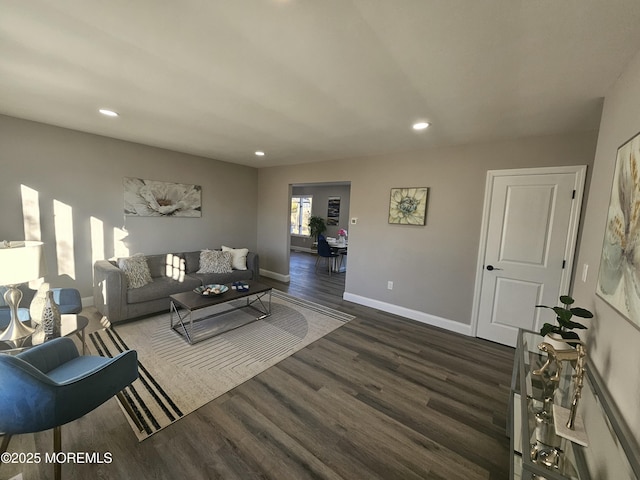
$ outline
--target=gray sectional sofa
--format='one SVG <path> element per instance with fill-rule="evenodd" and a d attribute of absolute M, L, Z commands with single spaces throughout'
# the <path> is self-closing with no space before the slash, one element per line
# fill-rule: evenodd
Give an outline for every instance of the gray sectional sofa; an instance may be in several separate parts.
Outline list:
<path fill-rule="evenodd" d="M 128 279 L 116 260 L 99 260 L 94 263 L 94 304 L 99 313 L 107 317 L 110 322 L 114 323 L 158 312 L 169 311 L 169 295 L 191 290 L 199 286 L 217 283 L 226 284 L 236 281 L 259 279 L 259 258 L 257 253 L 248 252 L 246 259 L 247 270 L 234 269 L 229 273 L 197 273 L 200 268 L 200 251 L 189 252 L 146 255 L 147 264 L 153 281 L 139 288 L 128 288 Z"/>

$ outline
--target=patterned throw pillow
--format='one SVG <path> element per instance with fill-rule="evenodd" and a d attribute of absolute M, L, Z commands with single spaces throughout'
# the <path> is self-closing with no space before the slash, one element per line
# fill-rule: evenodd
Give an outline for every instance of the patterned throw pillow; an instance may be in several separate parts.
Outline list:
<path fill-rule="evenodd" d="M 230 252 L 232 256 L 232 268 L 238 270 L 247 270 L 247 264 L 246 260 L 248 253 L 248 248 L 235 249 L 228 247 L 224 246 L 221 247 L 223 252 Z"/>
<path fill-rule="evenodd" d="M 142 254 L 136 254 L 127 258 L 120 258 L 118 261 L 118 266 L 126 275 L 128 282 L 128 288 L 139 288 L 144 286 L 153 281 L 149 269 L 145 256 Z"/>
<path fill-rule="evenodd" d="M 232 273 L 232 256 L 230 252 L 224 252 L 216 250 L 202 250 L 200 254 L 200 267 L 197 273 Z"/>

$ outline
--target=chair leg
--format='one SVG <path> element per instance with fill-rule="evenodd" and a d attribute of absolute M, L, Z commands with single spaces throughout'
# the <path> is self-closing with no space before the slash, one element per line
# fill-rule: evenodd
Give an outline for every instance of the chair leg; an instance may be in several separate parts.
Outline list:
<path fill-rule="evenodd" d="M 0 454 L 4 453 L 7 451 L 12 435 L 8 434 L 4 434 L 2 440 L 2 442 L 0 446 Z M 0 465 L 2 463 L 1 459 L 0 461 Z"/>
<path fill-rule="evenodd" d="M 61 426 L 56 426 L 53 430 L 54 437 L 53 442 L 54 440 L 54 453 L 56 457 L 56 462 L 54 465 L 54 476 L 55 480 L 61 480 L 61 468 L 62 464 L 58 461 L 58 455 L 61 451 Z"/>

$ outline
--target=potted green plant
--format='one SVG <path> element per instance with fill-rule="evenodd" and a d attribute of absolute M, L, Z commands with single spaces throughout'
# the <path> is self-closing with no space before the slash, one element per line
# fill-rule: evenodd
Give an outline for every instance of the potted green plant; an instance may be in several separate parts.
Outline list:
<path fill-rule="evenodd" d="M 585 318 L 592 318 L 593 314 L 589 310 L 579 307 L 574 307 L 575 300 L 571 296 L 563 295 L 558 298 L 563 306 L 556 306 L 552 307 L 544 305 L 536 305 L 536 308 L 547 308 L 553 310 L 556 315 L 557 325 L 549 323 L 545 323 L 540 330 L 540 335 L 544 337 L 548 336 L 552 339 L 554 335 L 560 337 L 566 341 L 571 346 L 571 340 L 581 340 L 576 332 L 572 331 L 574 329 L 586 329 L 586 326 L 571 319 L 575 316 Z"/>
<path fill-rule="evenodd" d="M 322 217 L 316 216 L 311 216 L 309 220 L 309 224 L 308 224 L 310 231 L 310 235 L 315 239 L 316 243 L 319 235 L 324 233 L 327 229 L 325 221 Z"/>

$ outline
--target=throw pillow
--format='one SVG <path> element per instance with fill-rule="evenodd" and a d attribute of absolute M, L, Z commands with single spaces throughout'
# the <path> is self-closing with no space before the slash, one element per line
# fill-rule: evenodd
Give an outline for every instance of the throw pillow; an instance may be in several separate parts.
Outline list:
<path fill-rule="evenodd" d="M 202 250 L 200 254 L 200 267 L 197 273 L 228 273 L 232 272 L 232 258 L 230 253 L 216 250 Z"/>
<path fill-rule="evenodd" d="M 231 253 L 232 257 L 232 268 L 238 270 L 247 270 L 247 264 L 246 260 L 248 253 L 248 248 L 235 249 L 222 245 L 222 251 Z"/>
<path fill-rule="evenodd" d="M 128 288 L 139 288 L 144 286 L 153 281 L 149 269 L 146 258 L 143 254 L 136 254 L 127 258 L 120 258 L 118 261 L 118 266 L 126 275 L 128 282 Z"/>

